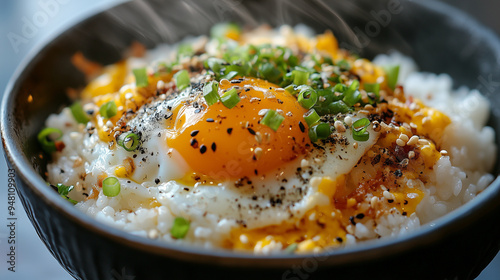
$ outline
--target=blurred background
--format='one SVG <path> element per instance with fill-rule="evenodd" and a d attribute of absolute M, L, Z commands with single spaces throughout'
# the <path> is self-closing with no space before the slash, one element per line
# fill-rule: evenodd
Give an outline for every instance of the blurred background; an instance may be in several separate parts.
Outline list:
<path fill-rule="evenodd" d="M 124 0 L 88 0 L 84 1 L 68 0 L 1 0 L 0 6 L 0 98 L 9 80 L 18 65 L 26 55 L 30 53 L 35 45 L 59 33 L 63 28 L 97 9 L 102 9 L 123 1 Z M 0 158 L 0 279 L 5 280 L 45 279 L 58 280 L 67 280 L 71 278 L 54 259 L 38 237 L 21 206 L 19 199 L 17 199 L 16 210 L 17 223 L 16 232 L 16 272 L 7 271 L 7 251 L 9 244 L 7 244 L 8 228 L 4 225 L 7 220 L 7 179 L 8 173 L 5 161 Z M 440 0 L 461 9 L 470 14 L 500 35 L 500 18 L 498 14 L 500 7 L 500 0 Z M 477 279 L 478 280 L 495 280 L 500 279 L 500 253 Z M 36 19 L 35 26 L 33 19 Z"/>

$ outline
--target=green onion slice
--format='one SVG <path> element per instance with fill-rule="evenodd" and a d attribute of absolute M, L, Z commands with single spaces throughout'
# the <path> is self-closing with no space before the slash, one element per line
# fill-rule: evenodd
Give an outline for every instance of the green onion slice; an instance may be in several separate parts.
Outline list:
<path fill-rule="evenodd" d="M 320 120 L 320 116 L 318 114 L 315 109 L 311 109 L 303 115 L 304 118 L 309 127 L 316 123 Z"/>
<path fill-rule="evenodd" d="M 108 197 L 114 197 L 118 195 L 120 193 L 121 185 L 119 181 L 116 177 L 108 177 L 102 181 L 102 186 L 103 194 Z"/>
<path fill-rule="evenodd" d="M 311 127 L 310 126 L 308 133 L 309 139 L 310 137 L 311 142 L 316 142 L 318 139 L 315 128 L 315 126 Z"/>
<path fill-rule="evenodd" d="M 270 109 L 269 109 L 264 116 L 260 123 L 265 125 L 269 127 L 275 131 L 277 131 L 280 126 L 284 120 L 286 118 L 274 110 Z"/>
<path fill-rule="evenodd" d="M 214 81 L 213 81 L 206 83 L 203 89 L 203 95 L 207 104 L 210 106 L 216 103 L 220 98 L 220 97 L 218 93 L 219 83 Z"/>
<path fill-rule="evenodd" d="M 287 254 L 293 254 L 297 249 L 298 245 L 297 243 L 293 243 L 291 244 L 283 251 Z"/>
<path fill-rule="evenodd" d="M 210 57 L 212 58 L 208 58 L 206 62 L 206 66 L 213 71 L 216 75 L 220 74 L 220 71 L 225 67 L 221 66 L 227 62 L 223 60 L 218 58 Z"/>
<path fill-rule="evenodd" d="M 359 91 L 358 92 L 359 85 L 359 81 L 357 80 L 353 80 L 350 86 L 349 86 L 345 92 L 345 96 L 344 96 L 343 100 L 347 105 L 352 107 L 353 106 L 361 101 L 361 95 Z"/>
<path fill-rule="evenodd" d="M 318 139 L 325 139 L 329 137 L 331 133 L 330 124 L 326 123 L 321 123 L 317 125 L 316 124 L 315 129 L 316 135 Z"/>
<path fill-rule="evenodd" d="M 264 63 L 259 66 L 259 72 L 261 77 L 271 82 L 272 82 L 276 83 L 280 78 L 282 76 L 282 72 L 278 69 L 271 63 Z"/>
<path fill-rule="evenodd" d="M 190 81 L 189 74 L 187 70 L 181 70 L 174 74 L 173 79 L 174 77 L 174 81 L 177 87 L 180 91 L 186 88 L 190 85 Z"/>
<path fill-rule="evenodd" d="M 134 69 L 132 70 L 135 77 L 137 87 L 144 87 L 149 85 L 147 71 L 145 67 L 141 68 Z"/>
<path fill-rule="evenodd" d="M 136 134 L 131 132 L 129 133 L 123 133 L 119 136 L 118 141 L 117 140 L 119 146 L 123 147 L 126 151 L 134 151 L 140 147 L 140 137 Z"/>
<path fill-rule="evenodd" d="M 56 187 L 59 194 L 64 198 L 74 204 L 77 204 L 78 202 L 68 197 L 69 192 L 73 190 L 75 188 L 72 186 L 68 186 L 61 184 L 57 184 Z"/>
<path fill-rule="evenodd" d="M 89 119 L 84 111 L 82 105 L 81 106 L 80 102 L 75 102 L 70 106 L 70 110 L 71 110 L 73 116 L 78 123 L 81 123 L 86 124 L 89 120 Z"/>
<path fill-rule="evenodd" d="M 342 70 L 347 71 L 349 71 L 351 68 L 350 64 L 344 59 L 341 60 L 337 62 L 337 66 Z"/>
<path fill-rule="evenodd" d="M 391 89 L 395 89 L 398 79 L 400 67 L 399 65 L 392 65 L 388 66 L 384 66 L 383 68 L 386 72 L 387 76 L 387 81 L 388 85 Z"/>
<path fill-rule="evenodd" d="M 225 106 L 230 109 L 231 109 L 237 105 L 240 101 L 240 96 L 239 98 L 238 91 L 234 88 L 231 89 L 222 95 L 221 100 L 224 105 Z"/>
<path fill-rule="evenodd" d="M 225 75 L 221 77 L 221 79 L 225 79 L 230 80 L 237 76 L 238 75 L 238 71 L 231 71 Z"/>
<path fill-rule="evenodd" d="M 108 119 L 116 115 L 118 110 L 117 111 L 117 107 L 115 101 L 114 102 L 113 100 L 106 103 L 101 106 L 99 111 L 102 117 Z"/>
<path fill-rule="evenodd" d="M 175 217 L 174 222 L 170 232 L 172 237 L 177 239 L 181 239 L 185 237 L 189 230 L 190 226 L 190 222 L 187 220 L 181 217 Z"/>
<path fill-rule="evenodd" d="M 284 88 L 289 94 L 290 94 L 294 96 L 296 96 L 298 92 L 297 91 L 294 85 L 292 84 L 289 85 Z"/>
<path fill-rule="evenodd" d="M 328 106 L 329 113 L 331 114 L 346 113 L 350 111 L 350 107 L 346 105 L 346 103 L 342 101 L 337 101 L 330 103 Z"/>
<path fill-rule="evenodd" d="M 294 84 L 297 85 L 303 85 L 307 84 L 309 77 L 309 72 L 299 69 L 297 69 L 292 71 L 293 81 Z"/>
<path fill-rule="evenodd" d="M 60 140 L 63 134 L 63 133 L 60 129 L 48 127 L 39 132 L 37 136 L 38 140 L 41 145 L 43 150 L 47 153 L 49 154 L 57 150 L 56 149 L 55 141 L 49 139 L 50 134 L 51 135 L 56 134 L 55 140 Z"/>
<path fill-rule="evenodd" d="M 379 94 L 380 88 L 380 84 L 376 83 L 365 83 L 364 86 L 366 92 L 371 92 L 375 94 L 378 98 L 380 96 Z"/>
<path fill-rule="evenodd" d="M 301 106 L 307 109 L 311 108 L 316 104 L 318 100 L 318 96 L 317 92 L 313 89 L 309 87 L 305 86 L 307 87 L 302 87 L 298 95 L 298 101 Z"/>
<path fill-rule="evenodd" d="M 369 138 L 369 133 L 367 129 L 370 124 L 370 120 L 366 118 L 362 118 L 354 122 L 352 126 L 353 139 L 357 141 L 367 141 Z"/>

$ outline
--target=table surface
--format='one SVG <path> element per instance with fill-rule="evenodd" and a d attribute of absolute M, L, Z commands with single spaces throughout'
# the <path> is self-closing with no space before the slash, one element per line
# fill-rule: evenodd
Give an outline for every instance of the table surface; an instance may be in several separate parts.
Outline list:
<path fill-rule="evenodd" d="M 7 0 L 0 3 L 0 62 L 0 98 L 3 93 L 7 83 L 17 65 L 31 50 L 34 45 L 50 35 L 58 32 L 77 15 L 81 15 L 98 6 L 104 6 L 121 1 L 113 0 L 88 0 L 84 1 L 54 0 Z M 8 238 L 7 227 L 0 226 L 0 279 L 9 280 L 42 279 L 62 280 L 71 279 L 70 275 L 58 264 L 40 240 L 17 199 L 16 215 L 17 219 L 16 236 L 17 257 L 16 272 L 7 271 L 6 257 L 8 245 Z M 455 0 L 442 0 L 457 6 L 475 16 L 482 22 L 500 34 L 500 19 L 495 13 L 500 9 L 500 1 L 492 0 L 465 1 Z M 7 221 L 7 180 L 8 172 L 5 162 L 0 158 L 0 221 Z M 22 27 L 25 22 L 42 13 L 43 23 L 31 30 L 30 38 L 12 43 L 12 34 L 22 34 Z M 500 253 L 481 274 L 476 280 L 487 280 L 500 279 Z M 52 6 L 43 6 L 42 3 L 52 3 Z"/>

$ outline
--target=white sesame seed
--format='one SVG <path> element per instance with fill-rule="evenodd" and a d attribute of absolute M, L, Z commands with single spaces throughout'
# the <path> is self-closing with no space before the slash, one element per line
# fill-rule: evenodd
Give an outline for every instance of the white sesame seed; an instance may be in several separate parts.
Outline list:
<path fill-rule="evenodd" d="M 356 149 L 358 148 L 358 143 L 356 142 L 353 143 L 353 148 Z"/>
<path fill-rule="evenodd" d="M 157 89 L 164 89 L 165 85 L 165 82 L 161 80 L 160 79 L 157 83 Z"/>
<path fill-rule="evenodd" d="M 398 138 L 396 141 L 396 144 L 399 146 L 404 147 L 406 144 L 404 141 Z"/>
<path fill-rule="evenodd" d="M 262 134 L 260 132 L 256 132 L 255 137 L 255 138 L 259 145 L 260 143 L 261 145 L 262 139 Z"/>
<path fill-rule="evenodd" d="M 261 109 L 258 113 L 259 116 L 263 116 L 270 110 L 268 109 Z"/>
<path fill-rule="evenodd" d="M 309 216 L 309 220 L 312 221 L 316 220 L 315 219 L 316 213 L 314 212 Z"/>
<path fill-rule="evenodd" d="M 302 159 L 301 163 L 301 167 L 304 168 L 308 167 L 309 165 L 309 161 L 305 159 Z"/>
<path fill-rule="evenodd" d="M 449 153 L 445 150 L 441 150 L 440 153 L 442 156 L 447 156 L 448 154 Z"/>
<path fill-rule="evenodd" d="M 408 156 L 409 159 L 413 159 L 415 156 L 415 152 L 413 151 L 409 151 Z"/>
<path fill-rule="evenodd" d="M 351 126 L 353 123 L 353 121 L 351 117 L 350 116 L 346 116 L 344 119 L 345 124 L 349 126 Z"/>
<path fill-rule="evenodd" d="M 342 122 L 337 120 L 338 121 L 335 121 L 334 125 L 335 129 L 339 132 L 345 132 L 346 130 L 346 129 Z"/>
<path fill-rule="evenodd" d="M 368 104 L 366 105 L 365 105 L 364 109 L 367 110 L 371 110 L 375 108 L 371 105 L 369 104 Z"/>
<path fill-rule="evenodd" d="M 284 93 L 285 91 L 285 89 L 281 88 L 277 88 L 276 87 L 275 92 L 280 93 Z"/>
<path fill-rule="evenodd" d="M 159 233 L 157 229 L 153 229 L 148 232 L 148 237 L 152 239 L 154 239 L 158 238 L 159 234 Z"/>
<path fill-rule="evenodd" d="M 419 137 L 415 135 L 413 136 L 407 141 L 407 145 L 416 145 L 418 143 L 419 139 Z"/>
<path fill-rule="evenodd" d="M 110 128 L 114 126 L 112 122 L 109 120 L 106 122 L 106 126 Z"/>
<path fill-rule="evenodd" d="M 247 244 L 248 242 L 248 238 L 245 234 L 241 234 L 240 236 L 240 240 L 243 244 Z"/>
<path fill-rule="evenodd" d="M 426 139 L 419 139 L 418 142 L 419 145 L 428 145 L 431 143 Z"/>
<path fill-rule="evenodd" d="M 327 99 L 323 96 L 319 96 L 318 100 L 319 102 L 323 102 Z"/>
<path fill-rule="evenodd" d="M 422 124 L 424 125 L 431 120 L 430 119 L 429 117 L 424 117 L 422 120 Z"/>
<path fill-rule="evenodd" d="M 131 99 L 133 97 L 133 93 L 129 92 L 125 94 L 125 98 L 127 99 Z"/>
<path fill-rule="evenodd" d="M 402 141 L 406 142 L 410 139 L 409 138 L 406 134 L 400 134 L 399 139 L 403 140 Z"/>
<path fill-rule="evenodd" d="M 252 97 L 250 100 L 250 103 L 261 101 L 261 99 L 256 97 Z"/>
<path fill-rule="evenodd" d="M 384 197 L 389 200 L 394 200 L 395 198 L 395 196 L 391 193 L 387 191 L 384 191 L 383 194 Z"/>

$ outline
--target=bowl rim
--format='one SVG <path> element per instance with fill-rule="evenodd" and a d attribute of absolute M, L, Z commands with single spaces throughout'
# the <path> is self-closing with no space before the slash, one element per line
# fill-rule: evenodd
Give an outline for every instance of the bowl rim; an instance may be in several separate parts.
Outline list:
<path fill-rule="evenodd" d="M 326 251 L 319 254 L 281 255 L 260 255 L 216 249 L 207 249 L 195 246 L 182 245 L 141 237 L 99 222 L 74 207 L 66 201 L 60 198 L 58 194 L 46 186 L 45 181 L 33 168 L 13 139 L 13 131 L 9 125 L 17 92 L 26 73 L 41 55 L 51 47 L 51 43 L 84 22 L 91 21 L 97 16 L 111 9 L 131 2 L 125 1 L 101 6 L 88 12 L 80 14 L 64 27 L 54 32 L 38 43 L 32 48 L 18 66 L 7 84 L 2 101 L 0 115 L 1 136 L 5 154 L 11 166 L 16 170 L 16 174 L 32 192 L 48 206 L 59 212 L 74 223 L 105 238 L 138 250 L 166 257 L 202 263 L 221 264 L 228 266 L 247 266 L 285 268 L 309 258 L 327 257 L 330 263 L 333 261 L 338 264 L 363 261 L 374 257 L 380 258 L 418 247 L 440 240 L 450 233 L 460 229 L 468 221 L 479 215 L 484 215 L 488 209 L 495 206 L 494 198 L 500 198 L 500 177 L 498 177 L 480 194 L 476 198 L 455 210 L 413 231 L 397 237 L 364 242 L 337 250 Z M 485 27 L 463 12 L 447 4 L 436 1 L 424 1 L 412 4 L 421 6 L 438 15 L 453 19 L 459 18 L 463 22 L 458 27 L 474 29 L 492 49 L 496 49 L 500 58 L 500 40 L 489 28 Z"/>

